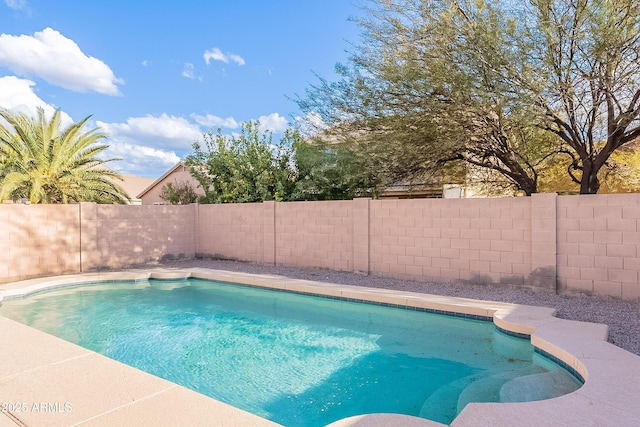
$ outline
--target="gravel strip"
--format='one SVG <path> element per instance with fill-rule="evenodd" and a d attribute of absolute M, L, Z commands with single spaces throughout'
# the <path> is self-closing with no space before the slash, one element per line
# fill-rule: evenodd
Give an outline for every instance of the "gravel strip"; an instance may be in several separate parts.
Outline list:
<path fill-rule="evenodd" d="M 609 341 L 617 346 L 640 356 L 640 301 L 624 301 L 612 298 L 604 297 L 565 295 L 558 295 L 546 292 L 535 292 L 523 289 L 506 288 L 494 285 L 475 285 L 459 283 L 417 282 L 322 269 L 263 265 L 223 260 L 195 259 L 191 260 L 165 261 L 155 265 L 171 268 L 190 268 L 197 267 L 258 274 L 280 275 L 293 278 L 340 284 L 399 290 L 450 296 L 505 302 L 528 305 L 551 307 L 556 309 L 558 318 L 605 324 L 609 325 Z"/>

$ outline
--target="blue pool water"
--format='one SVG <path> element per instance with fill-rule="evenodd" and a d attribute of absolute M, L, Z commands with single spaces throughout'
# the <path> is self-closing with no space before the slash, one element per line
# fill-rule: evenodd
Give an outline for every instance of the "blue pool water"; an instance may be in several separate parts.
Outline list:
<path fill-rule="evenodd" d="M 0 314 L 80 345 L 135 367 L 287 426 L 321 426 L 352 415 L 381 412 L 402 413 L 450 423 L 466 403 L 474 401 L 521 401 L 555 397 L 575 390 L 582 384 L 569 373 L 535 352 L 529 341 L 502 334 L 491 322 L 465 319 L 410 310 L 190 279 L 173 281 L 124 282 L 92 285 L 60 290 L 1 303 Z"/>

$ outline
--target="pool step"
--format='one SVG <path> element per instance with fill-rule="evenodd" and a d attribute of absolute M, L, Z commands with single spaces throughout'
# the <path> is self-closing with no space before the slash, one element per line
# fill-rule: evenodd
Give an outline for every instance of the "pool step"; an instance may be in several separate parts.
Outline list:
<path fill-rule="evenodd" d="M 458 397 L 463 390 L 479 378 L 475 374 L 453 381 L 441 387 L 431 394 L 425 401 L 422 406 L 419 416 L 447 424 L 453 421 L 451 414 L 457 414 Z"/>
<path fill-rule="evenodd" d="M 568 373 L 563 370 L 558 370 L 519 377 L 506 382 L 500 390 L 500 402 L 518 402 L 542 400 L 557 397 L 574 391 L 576 387 L 576 380 Z"/>
<path fill-rule="evenodd" d="M 475 402 L 501 402 L 501 391 L 504 384 L 518 377 L 527 376 L 538 374 L 545 372 L 543 368 L 534 365 L 524 368 L 500 373 L 486 377 L 474 382 L 464 389 L 460 394 L 457 403 L 458 414 L 468 403 Z"/>

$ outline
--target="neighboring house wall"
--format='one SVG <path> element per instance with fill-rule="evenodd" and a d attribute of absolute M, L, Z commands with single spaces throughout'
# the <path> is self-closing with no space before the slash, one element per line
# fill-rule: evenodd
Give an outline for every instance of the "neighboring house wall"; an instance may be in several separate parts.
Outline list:
<path fill-rule="evenodd" d="M 57 274 L 121 267 L 168 258 L 216 257 L 267 264 L 328 268 L 412 280 L 457 281 L 543 289 L 565 293 L 585 293 L 640 300 L 640 194 L 558 196 L 554 194 L 537 194 L 530 197 L 479 199 L 354 200 L 348 201 L 231 204 L 172 206 L 125 206 L 84 203 L 77 205 L 0 205 L 0 247 L 5 255 L 0 261 L 0 282 Z"/>
<path fill-rule="evenodd" d="M 142 200 L 142 205 L 164 204 L 168 203 L 160 197 L 163 187 L 168 183 L 173 183 L 173 184 L 185 182 L 189 183 L 195 189 L 197 194 L 204 195 L 204 192 L 195 179 L 190 173 L 188 168 L 181 163 L 180 163 L 166 173 L 162 177 L 155 181 L 146 189 L 137 196 Z"/>
<path fill-rule="evenodd" d="M 137 205 L 142 204 L 141 199 L 137 198 L 137 195 L 155 182 L 154 178 L 149 178 L 141 177 L 136 175 L 128 174 L 121 174 L 123 181 L 115 180 L 119 185 L 123 187 L 128 194 L 130 198 L 130 204 Z"/>

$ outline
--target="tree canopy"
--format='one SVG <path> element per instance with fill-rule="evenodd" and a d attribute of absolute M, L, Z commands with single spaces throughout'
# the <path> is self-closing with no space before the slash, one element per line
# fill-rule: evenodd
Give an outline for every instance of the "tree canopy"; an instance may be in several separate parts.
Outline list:
<path fill-rule="evenodd" d="M 377 169 L 373 163 L 376 160 L 364 155 L 349 144 L 339 143 L 330 143 L 318 136 L 306 139 L 302 138 L 299 133 L 290 130 L 287 135 L 287 143 L 291 148 L 291 161 L 292 172 L 295 178 L 295 184 L 289 200 L 339 200 L 352 199 L 356 197 L 369 197 L 376 196 L 385 185 L 384 174 L 379 174 Z"/>
<path fill-rule="evenodd" d="M 232 203 L 257 202 L 270 200 L 287 201 L 350 199 L 354 197 L 373 195 L 379 188 L 381 183 L 374 175 L 363 170 L 363 159 L 351 150 L 340 145 L 328 144 L 319 139 L 309 142 L 293 129 L 289 129 L 278 143 L 274 143 L 271 132 L 261 132 L 258 122 L 242 123 L 240 132 L 235 135 L 224 135 L 221 130 L 205 132 L 202 140 L 193 144 L 194 153 L 186 157 L 186 165 L 190 167 L 191 173 L 205 191 L 205 195 L 199 199 L 201 203 Z"/>
<path fill-rule="evenodd" d="M 558 136 L 564 142 L 561 152 L 571 159 L 568 171 L 573 181 L 580 184 L 580 193 L 596 193 L 600 187 L 600 170 L 613 160 L 610 156 L 620 148 L 636 140 L 640 134 L 640 40 L 640 3 L 635 0 L 531 0 L 530 15 L 536 24 L 520 26 L 529 41 L 526 47 L 530 52 L 529 71 L 513 81 L 531 96 L 536 106 L 544 115 L 543 128 Z"/>
<path fill-rule="evenodd" d="M 348 63 L 335 66 L 341 78 L 335 83 L 322 79 L 297 100 L 301 109 L 314 119 L 319 116 L 324 131 L 341 140 L 358 139 L 360 148 L 387 160 L 387 172 L 392 179 L 448 179 L 467 174 L 479 168 L 498 174 L 515 188 L 529 194 L 538 191 L 540 173 L 551 163 L 566 164 L 565 175 L 578 184 L 581 193 L 598 192 L 602 175 L 615 166 L 615 151 L 636 140 L 640 133 L 638 118 L 640 111 L 640 3 L 635 0 L 532 0 L 525 2 L 498 0 L 369 0 L 365 16 L 357 21 L 362 29 L 362 42 L 356 45 Z"/>
<path fill-rule="evenodd" d="M 109 146 L 97 143 L 107 135 L 96 130 L 82 131 L 90 116 L 65 128 L 61 129 L 61 114 L 59 110 L 55 111 L 50 120 L 46 119 L 44 110 L 39 109 L 36 117 L 0 109 L 0 115 L 10 126 L 6 127 L 0 123 L 0 200 L 11 200 L 26 199 L 33 203 L 67 203 L 72 202 L 127 203 L 128 199 L 126 192 L 115 180 L 122 179 L 119 174 L 104 166 L 109 160 L 101 160 L 97 156 Z"/>
<path fill-rule="evenodd" d="M 238 135 L 228 136 L 223 134 L 220 128 L 217 132 L 210 131 L 203 134 L 203 141 L 194 143 L 194 153 L 186 157 L 186 165 L 191 168 L 191 172 L 206 194 L 200 198 L 201 203 L 232 203 L 255 202 L 269 200 L 282 200 L 292 182 L 285 165 L 289 163 L 288 151 L 281 146 L 274 146 L 271 133 L 260 133 L 258 121 L 243 124 Z"/>

